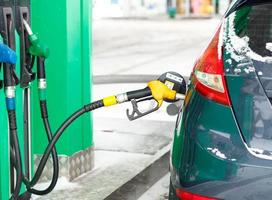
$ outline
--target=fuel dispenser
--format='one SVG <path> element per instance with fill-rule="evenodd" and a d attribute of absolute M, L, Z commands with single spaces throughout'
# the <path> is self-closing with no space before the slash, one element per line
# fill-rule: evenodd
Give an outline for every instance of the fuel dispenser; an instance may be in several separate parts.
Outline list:
<path fill-rule="evenodd" d="M 6 142 L 9 141 L 9 147 L 4 152 L 7 156 L 9 153 L 16 156 L 16 160 L 19 159 L 20 152 L 19 145 L 19 141 L 17 133 L 17 124 L 15 106 L 15 86 L 18 85 L 19 81 L 15 71 L 15 66 L 16 60 L 9 59 L 5 59 L 2 57 L 3 65 L 2 63 L 3 73 L 3 84 L 5 92 L 6 108 L 8 116 L 8 120 L 3 122 L 7 122 L 9 131 L 8 137 L 6 137 L 5 129 L 3 132 L 3 138 Z M 16 46 L 15 45 L 14 6 L 14 1 L 9 0 L 7 1 L 0 1 L 0 29 L 1 35 L 3 42 L 7 47 L 2 51 L 2 56 L 6 55 L 15 55 Z M 5 165 L 3 163 L 0 167 L 6 169 L 7 174 L 0 174 L 6 177 L 10 180 L 10 190 L 12 194 L 11 199 L 16 199 L 20 193 L 22 176 L 21 170 L 18 170 L 18 168 L 22 168 L 21 162 L 13 163 L 15 162 L 11 162 Z M 6 160 L 9 160 L 8 155 Z M 15 178 L 16 175 L 16 182 L 14 182 Z M 0 183 L 3 184 L 8 184 L 6 183 Z"/>
<path fill-rule="evenodd" d="M 22 100 L 23 110 L 23 138 L 24 150 L 23 154 L 24 159 L 22 161 L 24 165 L 24 172 L 25 176 L 24 179 L 30 179 L 31 175 L 30 170 L 31 163 L 30 154 L 31 156 L 30 149 L 30 131 L 29 122 L 30 124 L 29 106 L 31 102 L 29 97 L 30 93 L 30 83 L 35 79 L 35 75 L 32 71 L 33 62 L 31 56 L 28 52 L 29 47 L 29 43 L 27 39 L 27 32 L 26 32 L 23 24 L 23 20 L 27 20 L 30 24 L 29 1 L 25 0 L 15 0 L 15 26 L 17 33 L 19 36 L 19 41 L 18 41 L 20 49 L 20 58 L 19 56 L 20 64 L 19 62 L 20 68 L 20 87 L 22 90 L 23 96 Z"/>
<path fill-rule="evenodd" d="M 40 102 L 42 117 L 48 140 L 51 140 L 52 136 L 51 126 L 48 119 L 46 102 L 45 95 L 46 84 L 45 73 L 45 59 L 49 54 L 49 49 L 45 46 L 41 44 L 38 38 L 32 31 L 30 27 L 30 0 L 15 0 L 16 18 L 16 29 L 20 37 L 20 70 L 20 85 L 24 92 L 23 101 L 24 134 L 25 168 L 25 173 L 23 181 L 26 186 L 28 192 L 38 195 L 43 195 L 47 194 L 52 191 L 55 186 L 59 171 L 57 153 L 55 147 L 51 150 L 52 154 L 53 164 L 54 167 L 53 172 L 53 178 L 51 183 L 47 189 L 41 191 L 36 189 L 32 188 L 38 181 L 42 173 L 35 173 L 31 178 L 30 167 L 30 156 L 31 148 L 29 143 L 31 136 L 31 130 L 29 126 L 30 122 L 30 110 L 29 106 L 30 104 L 30 100 L 31 82 L 35 80 L 37 75 L 38 81 L 38 86 L 40 94 Z M 32 71 L 35 61 L 37 62 L 37 74 Z"/>
<path fill-rule="evenodd" d="M 67 128 L 77 119 L 84 114 L 103 107 L 107 107 L 127 102 L 132 102 L 132 111 L 127 110 L 127 117 L 132 121 L 149 114 L 159 109 L 162 105 L 163 101 L 174 102 L 184 98 L 186 90 L 186 83 L 182 76 L 174 72 L 168 72 L 162 75 L 156 80 L 150 81 L 145 88 L 107 97 L 83 106 L 64 121 L 54 134 L 51 128 L 47 110 L 46 91 L 47 86 L 46 77 L 46 59 L 49 55 L 49 50 L 32 31 L 30 23 L 29 0 L 18 0 L 14 1 L 0 0 L 0 29 L 4 44 L 0 44 L 0 62 L 2 63 L 3 77 L 0 81 L 0 86 L 4 86 L 6 101 L 6 111 L 8 117 L 9 137 L 6 138 L 10 141 L 6 156 L 10 162 L 6 162 L 10 165 L 10 170 L 6 170 L 8 175 L 9 185 L 9 191 L 3 199 L 26 200 L 31 198 L 31 194 L 44 195 L 50 193 L 54 188 L 57 182 L 59 173 L 59 166 L 56 147 L 55 146 L 59 139 Z M 31 104 L 29 96 L 31 89 L 31 82 L 37 78 L 38 83 L 39 99 L 41 116 L 48 140 L 48 144 L 41 159 L 36 171 L 32 175 L 31 164 L 31 146 L 29 142 L 31 137 L 30 118 L 29 112 Z M 53 176 L 50 185 L 44 190 L 36 190 L 35 186 L 39 180 L 50 155 L 52 156 L 53 162 Z M 15 67 L 16 59 L 15 28 L 18 34 L 18 43 L 20 47 L 20 66 L 20 78 L 17 77 Z M 24 93 L 21 99 L 22 115 L 18 115 L 16 108 L 15 90 L 20 87 Z M 18 116 L 23 117 L 23 141 L 20 142 L 18 138 L 17 123 Z M 148 110 L 142 111 L 139 104 L 146 101 L 153 101 L 153 107 Z M 36 62 L 37 70 L 32 70 Z M 2 176 L 3 170 L 1 164 L 0 172 Z M 8 182 L 1 181 L 0 186 Z"/>

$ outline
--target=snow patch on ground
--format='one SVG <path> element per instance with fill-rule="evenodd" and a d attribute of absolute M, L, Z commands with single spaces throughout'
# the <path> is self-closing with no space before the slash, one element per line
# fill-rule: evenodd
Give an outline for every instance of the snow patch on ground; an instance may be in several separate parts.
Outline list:
<path fill-rule="evenodd" d="M 78 188 L 80 188 L 79 184 L 71 182 L 70 183 L 68 179 L 64 177 L 60 177 L 58 180 L 56 187 L 55 186 L 54 191 L 63 190 L 70 190 Z M 46 182 L 44 183 L 40 183 L 36 185 L 35 189 L 39 190 L 43 190 L 49 186 L 50 182 Z M 41 196 L 33 195 L 31 199 L 34 200 L 39 198 Z"/>

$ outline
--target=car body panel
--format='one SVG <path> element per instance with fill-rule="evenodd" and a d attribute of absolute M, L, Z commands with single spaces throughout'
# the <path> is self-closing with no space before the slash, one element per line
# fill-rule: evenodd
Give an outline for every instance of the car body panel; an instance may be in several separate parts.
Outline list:
<path fill-rule="evenodd" d="M 272 193 L 272 157 L 270 153 L 272 150 L 272 107 L 271 103 L 272 99 L 272 63 L 262 61 L 246 55 L 242 48 L 237 50 L 237 45 L 233 50 L 229 40 L 242 35 L 245 27 L 249 21 L 244 20 L 252 10 L 252 5 L 259 5 L 260 2 L 267 3 L 272 1 L 259 1 L 259 3 L 252 1 L 239 1 L 244 2 L 243 6 L 238 7 L 238 1 L 232 4 L 240 9 L 238 14 L 232 11 L 222 23 L 224 34 L 222 33 L 224 50 L 224 62 L 225 78 L 232 106 L 227 106 L 208 99 L 197 92 L 193 84 L 189 83 L 188 89 L 182 110 L 181 109 L 177 120 L 172 150 L 171 151 L 171 185 L 175 188 L 182 188 L 186 191 L 205 196 L 228 200 L 250 200 L 271 199 Z M 233 31 L 231 22 L 239 24 L 235 27 L 235 34 L 230 32 Z M 258 48 L 254 53 L 259 53 Z M 267 53 L 266 50 L 259 54 Z M 238 39 L 233 42 L 239 42 Z M 268 55 L 262 55 L 263 58 Z"/>
<path fill-rule="evenodd" d="M 206 196 L 216 197 L 223 199 L 235 199 L 239 200 L 246 199 L 260 199 L 261 195 L 265 199 L 269 199 L 268 197 L 272 192 L 267 192 L 268 187 L 272 182 L 272 166 L 270 161 L 259 158 L 251 154 L 243 140 L 233 116 L 233 112 L 231 108 L 218 104 L 214 105 L 214 102 L 207 100 L 195 91 L 193 91 L 188 104 L 183 111 L 183 117 L 188 117 L 185 119 L 181 119 L 176 128 L 175 137 L 172 153 L 171 177 L 172 183 L 176 188 L 183 188 L 188 191 Z M 250 192 L 242 193 L 238 197 L 232 193 L 239 187 L 241 191 L 250 189 Z M 192 86 L 188 92 L 195 89 Z M 183 140 L 179 140 L 179 137 L 183 137 Z M 259 187 L 255 187 L 257 183 Z M 262 191 L 266 191 L 263 195 Z M 185 124 L 191 124 L 188 126 Z"/>
<path fill-rule="evenodd" d="M 272 52 L 266 49 L 266 44 L 272 41 L 272 10 L 272 1 L 270 4 L 244 8 L 230 15 L 225 22 L 224 52 L 225 52 L 224 58 L 225 74 L 229 93 L 236 119 L 244 139 L 248 146 L 251 153 L 262 158 L 272 160 L 272 131 L 272 106 L 270 100 L 272 84 Z"/>

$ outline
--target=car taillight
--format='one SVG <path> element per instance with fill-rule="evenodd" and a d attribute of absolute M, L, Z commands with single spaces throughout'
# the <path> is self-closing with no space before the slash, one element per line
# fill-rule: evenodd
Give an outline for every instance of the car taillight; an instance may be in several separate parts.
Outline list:
<path fill-rule="evenodd" d="M 185 200 L 219 200 L 215 198 L 206 197 L 191 193 L 183 190 L 177 189 L 176 191 L 176 195 L 180 198 L 178 199 Z"/>
<path fill-rule="evenodd" d="M 202 56 L 197 62 L 194 68 L 192 79 L 192 83 L 194 84 L 197 91 L 207 98 L 222 104 L 230 106 L 231 104 L 229 98 L 225 80 L 224 75 L 223 47 L 220 36 L 221 30 L 220 26 L 216 34 L 206 50 L 205 51 Z"/>

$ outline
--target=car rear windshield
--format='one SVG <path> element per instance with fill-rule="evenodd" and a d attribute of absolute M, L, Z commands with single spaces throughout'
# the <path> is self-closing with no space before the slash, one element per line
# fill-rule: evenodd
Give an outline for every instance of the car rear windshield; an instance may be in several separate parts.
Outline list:
<path fill-rule="evenodd" d="M 254 6 L 250 6 L 244 7 L 236 11 L 229 16 L 226 21 L 225 28 L 226 32 L 225 42 L 227 50 L 231 53 L 231 58 L 240 63 L 243 60 L 248 59 L 272 64 L 272 3 L 268 4 L 263 4 Z M 271 76 L 272 78 L 272 71 Z"/>
<path fill-rule="evenodd" d="M 242 50 L 247 51 L 248 55 L 255 56 L 252 58 L 264 60 L 263 57 L 272 57 L 272 3 L 270 4 L 266 4 L 250 7 L 243 8 L 237 11 L 234 21 L 234 26 L 235 34 L 245 41 L 242 45 L 246 45 L 244 48 L 248 46 L 248 48 Z M 248 41 L 248 45 L 246 44 Z M 236 49 L 240 50 L 242 49 Z"/>
<path fill-rule="evenodd" d="M 240 9 L 247 6 L 253 6 L 255 5 L 271 3 L 271 0 L 235 0 L 237 1 L 233 1 L 231 6 L 230 7 L 229 11 L 228 11 L 226 16 L 227 16 L 239 9 Z"/>
<path fill-rule="evenodd" d="M 229 92 L 236 118 L 245 141 L 249 146 L 251 151 L 259 155 L 260 157 L 272 160 L 272 73 L 272 1 L 271 3 L 262 4 L 251 6 L 245 6 L 235 11 L 226 18 L 224 25 L 225 32 L 223 37 L 224 41 L 225 71 L 226 77 L 228 77 L 227 82 Z"/>

